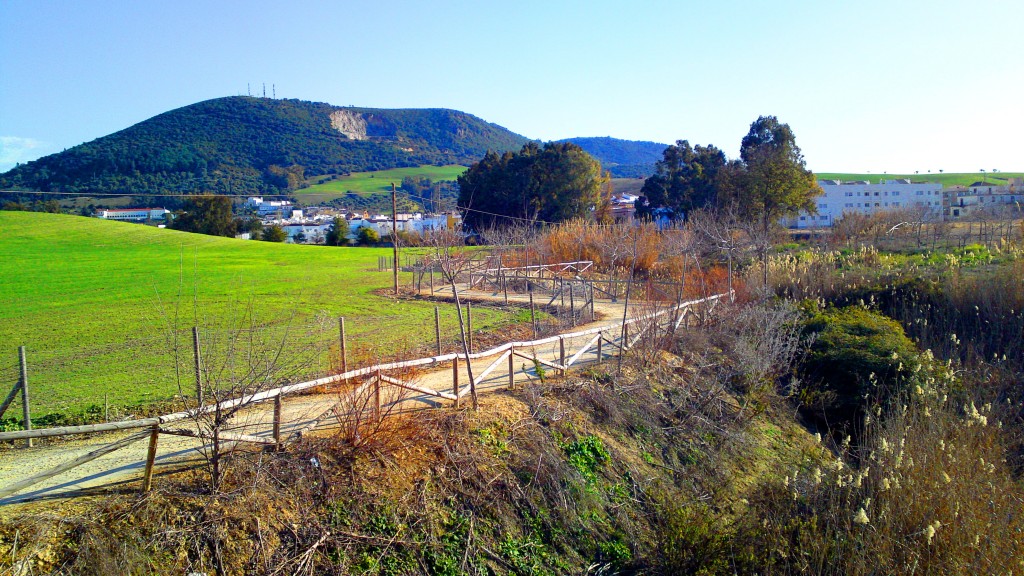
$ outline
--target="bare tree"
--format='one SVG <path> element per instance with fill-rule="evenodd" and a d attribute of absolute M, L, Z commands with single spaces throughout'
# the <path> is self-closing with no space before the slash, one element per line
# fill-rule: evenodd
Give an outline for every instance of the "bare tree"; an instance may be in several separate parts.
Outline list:
<path fill-rule="evenodd" d="M 175 359 L 175 378 L 182 407 L 188 413 L 191 429 L 161 429 L 161 432 L 199 438 L 202 442 L 199 450 L 208 465 L 211 492 L 221 491 L 224 459 L 234 450 L 240 435 L 231 431 L 260 423 L 260 415 L 249 413 L 244 419 L 239 416 L 255 403 L 255 396 L 311 374 L 315 369 L 320 352 L 318 344 L 326 327 L 319 323 L 296 329 L 293 317 L 276 326 L 260 322 L 256 315 L 255 301 L 240 302 L 229 308 L 235 312 L 222 320 L 204 319 L 199 313 L 200 303 L 195 298 L 193 325 L 190 336 L 174 322 L 169 328 L 169 338 Z"/>
<path fill-rule="evenodd" d="M 464 244 L 462 235 L 458 232 L 451 230 L 439 230 L 434 232 L 427 238 L 427 243 L 433 250 L 432 261 L 440 270 L 443 277 L 448 283 L 452 291 L 458 316 L 460 332 L 470 386 L 470 391 L 474 410 L 478 409 L 478 398 L 470 360 L 470 354 L 465 324 L 463 317 L 460 299 L 456 283 L 459 276 L 471 269 L 472 260 Z"/>
<path fill-rule="evenodd" d="M 689 224 L 694 231 L 697 237 L 693 242 L 692 250 L 696 248 L 696 240 L 700 240 L 712 250 L 725 255 L 728 268 L 728 288 L 730 296 L 730 301 L 734 301 L 734 296 L 732 291 L 735 265 L 735 259 L 751 246 L 750 237 L 748 228 L 753 229 L 755 234 L 759 233 L 760 226 L 746 227 L 738 216 L 739 212 L 733 204 L 719 210 L 699 210 L 692 213 L 689 219 Z"/>

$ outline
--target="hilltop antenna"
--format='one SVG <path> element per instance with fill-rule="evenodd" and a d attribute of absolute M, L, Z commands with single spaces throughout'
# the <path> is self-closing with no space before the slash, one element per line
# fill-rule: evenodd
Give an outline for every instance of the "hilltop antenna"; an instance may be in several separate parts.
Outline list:
<path fill-rule="evenodd" d="M 247 83 L 247 95 L 251 97 L 251 90 L 250 83 Z"/>
<path fill-rule="evenodd" d="M 274 84 L 272 84 L 272 96 L 275 100 L 276 98 L 276 85 Z"/>
<path fill-rule="evenodd" d="M 262 95 L 264 99 L 266 97 L 265 88 L 265 83 L 263 83 L 263 85 Z"/>

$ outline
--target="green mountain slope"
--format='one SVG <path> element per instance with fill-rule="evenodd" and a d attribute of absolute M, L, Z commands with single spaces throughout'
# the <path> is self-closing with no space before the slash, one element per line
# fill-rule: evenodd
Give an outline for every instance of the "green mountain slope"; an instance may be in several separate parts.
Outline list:
<path fill-rule="evenodd" d="M 228 97 L 205 101 L 161 114 L 121 131 L 20 166 L 0 176 L 0 187 L 50 191 L 120 193 L 138 195 L 172 192 L 188 193 L 209 192 L 229 194 L 278 193 L 298 187 L 307 177 L 432 164 L 469 164 L 489 150 L 519 149 L 529 139 L 465 113 L 446 109 L 380 109 L 339 107 L 323 103 L 248 97 Z"/>
<path fill-rule="evenodd" d="M 627 178 L 643 176 L 648 176 L 653 173 L 655 163 L 662 158 L 662 154 L 669 145 L 647 141 L 632 141 L 609 137 L 578 137 L 565 139 L 559 142 L 570 142 L 578 145 L 601 162 L 603 168 L 610 171 L 614 177 Z"/>

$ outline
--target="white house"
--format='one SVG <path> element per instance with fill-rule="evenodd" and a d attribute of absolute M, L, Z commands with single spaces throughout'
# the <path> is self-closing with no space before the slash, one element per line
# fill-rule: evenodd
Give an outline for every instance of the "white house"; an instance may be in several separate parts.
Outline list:
<path fill-rule="evenodd" d="M 99 210 L 95 213 L 97 218 L 113 220 L 126 221 L 143 222 L 147 220 L 165 220 L 171 211 L 161 208 L 134 208 L 132 209 L 117 209 Z"/>
<path fill-rule="evenodd" d="M 830 227 L 846 213 L 869 214 L 913 208 L 923 209 L 926 214 L 941 219 L 943 215 L 943 200 L 942 185 L 938 183 L 912 182 L 906 179 L 884 180 L 874 185 L 868 181 L 858 181 L 820 180 L 819 184 L 825 193 L 814 200 L 817 205 L 817 215 L 802 211 L 795 217 L 782 220 L 785 225 L 796 228 L 809 228 Z"/>

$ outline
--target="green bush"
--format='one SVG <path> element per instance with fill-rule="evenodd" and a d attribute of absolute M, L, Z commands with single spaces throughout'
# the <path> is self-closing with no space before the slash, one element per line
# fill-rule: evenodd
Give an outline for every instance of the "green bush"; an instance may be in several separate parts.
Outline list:
<path fill-rule="evenodd" d="M 816 338 L 801 367 L 804 384 L 800 394 L 802 407 L 806 413 L 831 426 L 846 430 L 861 415 L 866 406 L 876 404 L 884 405 L 894 395 L 921 381 L 927 372 L 924 359 L 913 342 L 906 336 L 900 324 L 884 315 L 856 306 L 842 308 L 831 308 L 817 313 L 805 323 L 805 334 Z"/>
<path fill-rule="evenodd" d="M 361 245 L 373 246 L 380 242 L 380 238 L 379 234 L 375 229 L 368 227 L 360 227 L 357 233 L 357 242 Z"/>

